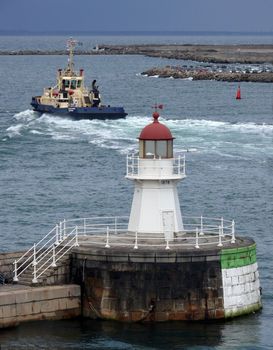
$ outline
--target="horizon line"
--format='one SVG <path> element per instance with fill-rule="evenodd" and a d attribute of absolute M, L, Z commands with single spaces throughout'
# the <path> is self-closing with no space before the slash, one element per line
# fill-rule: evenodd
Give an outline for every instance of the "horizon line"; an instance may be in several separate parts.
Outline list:
<path fill-rule="evenodd" d="M 118 30 L 114 31 L 108 30 L 95 30 L 97 31 L 87 30 L 43 30 L 39 31 L 29 30 L 10 30 L 0 29 L 0 35 L 16 35 L 20 36 L 27 35 L 48 35 L 52 36 L 59 35 L 70 35 L 74 34 L 81 35 L 99 35 L 97 36 L 110 35 L 108 36 L 115 35 L 165 35 L 169 36 L 170 35 L 273 35 L 273 31 L 220 31 L 202 30 L 198 31 L 184 30 L 168 30 L 164 31 L 160 30 Z"/>

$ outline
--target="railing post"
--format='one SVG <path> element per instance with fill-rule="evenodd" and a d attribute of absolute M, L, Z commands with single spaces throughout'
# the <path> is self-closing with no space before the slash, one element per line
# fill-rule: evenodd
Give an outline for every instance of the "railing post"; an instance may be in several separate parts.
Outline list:
<path fill-rule="evenodd" d="M 179 154 L 178 159 L 178 167 L 177 174 L 180 175 L 181 173 L 181 157 Z"/>
<path fill-rule="evenodd" d="M 200 248 L 198 242 L 199 244 L 198 237 L 199 239 L 198 234 L 198 229 L 196 226 L 196 237 L 195 244 L 195 248 L 198 248 L 196 249 Z"/>
<path fill-rule="evenodd" d="M 54 267 L 56 267 L 56 255 L 55 248 L 55 244 L 53 244 L 53 255 L 52 262 L 51 266 Z"/>
<path fill-rule="evenodd" d="M 36 265 L 37 267 L 36 252 L 36 244 L 34 244 L 33 249 L 34 253 L 33 251 L 33 264 L 32 262 L 33 268 L 33 276 L 32 283 L 36 283 L 38 282 L 37 280 Z"/>
<path fill-rule="evenodd" d="M 62 222 L 60 220 L 59 227 L 59 239 L 61 243 L 63 239 Z"/>
<path fill-rule="evenodd" d="M 109 241 L 109 226 L 107 226 L 106 235 L 106 243 L 105 248 L 110 248 Z"/>
<path fill-rule="evenodd" d="M 183 161 L 183 174 L 186 175 L 185 161 L 185 156 L 184 154 Z"/>
<path fill-rule="evenodd" d="M 17 269 L 17 260 L 15 260 L 14 263 L 14 275 L 13 280 L 14 282 L 18 282 Z"/>
<path fill-rule="evenodd" d="M 55 230 L 55 237 L 56 237 L 55 241 L 56 247 L 59 243 L 58 233 L 59 229 L 58 231 L 58 225 L 56 225 Z"/>
<path fill-rule="evenodd" d="M 231 243 L 233 243 L 234 244 L 236 240 L 235 237 L 235 223 L 233 219 L 232 222 L 232 236 Z"/>
<path fill-rule="evenodd" d="M 169 244 L 169 240 L 167 238 L 166 243 L 166 248 L 164 249 L 169 250 L 170 250 Z"/>
<path fill-rule="evenodd" d="M 64 218 L 63 223 L 63 239 L 65 239 L 67 235 L 66 234 L 66 221 Z"/>
<path fill-rule="evenodd" d="M 221 234 L 223 238 L 224 236 L 224 220 L 222 216 L 221 221 Z"/>
<path fill-rule="evenodd" d="M 137 230 L 135 233 L 135 240 L 134 249 L 138 249 L 138 239 Z"/>
<path fill-rule="evenodd" d="M 219 228 L 219 242 L 217 246 L 220 247 L 222 247 L 223 246 L 222 241 L 222 229 L 220 225 Z"/>
<path fill-rule="evenodd" d="M 200 231 L 199 235 L 201 236 L 204 235 L 203 226 L 203 217 L 201 214 L 200 223 Z"/>
<path fill-rule="evenodd" d="M 75 246 L 78 247 L 79 246 L 78 239 L 78 226 L 76 226 L 75 231 L 76 231 L 75 234 Z"/>

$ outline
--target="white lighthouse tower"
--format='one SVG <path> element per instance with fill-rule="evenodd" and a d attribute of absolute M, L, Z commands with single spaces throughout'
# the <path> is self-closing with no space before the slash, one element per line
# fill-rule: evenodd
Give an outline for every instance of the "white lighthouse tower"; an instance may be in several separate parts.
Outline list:
<path fill-rule="evenodd" d="M 141 234 L 151 234 L 163 237 L 167 240 L 172 240 L 176 233 L 183 232 L 183 224 L 178 195 L 177 190 L 177 183 L 185 177 L 185 157 L 179 155 L 175 157 L 173 154 L 173 137 L 169 129 L 158 121 L 159 114 L 156 109 L 153 115 L 153 122 L 145 127 L 141 132 L 139 138 L 139 154 L 128 155 L 127 160 L 127 173 L 126 178 L 134 181 L 135 185 L 134 194 L 128 227 L 128 231 Z"/>

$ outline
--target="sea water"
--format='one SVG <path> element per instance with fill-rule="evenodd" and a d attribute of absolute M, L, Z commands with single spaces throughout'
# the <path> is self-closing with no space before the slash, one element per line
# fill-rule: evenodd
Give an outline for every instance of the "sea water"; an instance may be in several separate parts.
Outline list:
<path fill-rule="evenodd" d="M 47 114 L 40 116 L 30 109 L 31 96 L 40 95 L 44 88 L 55 83 L 56 71 L 67 63 L 66 56 L 0 56 L 0 179 L 1 183 L 0 222 L 1 251 L 15 251 L 27 249 L 47 233 L 59 220 L 79 217 L 129 215 L 133 192 L 133 184 L 124 178 L 126 171 L 126 154 L 137 149 L 139 133 L 143 127 L 152 121 L 153 106 L 157 103 L 164 104 L 160 120 L 170 128 L 174 137 L 175 152 L 186 155 L 186 166 L 187 178 L 178 186 L 182 215 L 218 217 L 235 220 L 236 234 L 251 237 L 257 242 L 257 255 L 263 295 L 263 311 L 225 322 L 197 323 L 138 324 L 126 325 L 113 322 L 82 320 L 28 323 L 12 330 L 0 330 L 0 343 L 3 349 L 234 349 L 273 349 L 272 323 L 273 319 L 273 280 L 272 276 L 273 256 L 272 250 L 273 198 L 273 88 L 271 84 L 261 83 L 241 83 L 242 101 L 235 100 L 237 83 L 167 79 L 141 76 L 142 72 L 152 67 L 171 65 L 194 65 L 198 63 L 139 56 L 76 56 L 75 61 L 76 67 L 85 69 L 87 86 L 93 79 L 97 80 L 105 105 L 123 106 L 129 115 L 125 119 L 110 121 L 89 120 L 76 121 Z M 177 37 L 80 37 L 85 48 L 104 43 L 189 43 L 222 43 L 263 42 L 268 43 L 269 37 Z M 0 37 L 0 50 L 63 48 L 67 37 Z"/>

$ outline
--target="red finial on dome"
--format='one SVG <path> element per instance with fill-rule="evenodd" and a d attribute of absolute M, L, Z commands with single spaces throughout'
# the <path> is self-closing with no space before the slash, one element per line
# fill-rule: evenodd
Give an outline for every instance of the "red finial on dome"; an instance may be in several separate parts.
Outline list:
<path fill-rule="evenodd" d="M 155 112 L 153 112 L 154 123 L 157 122 L 158 124 L 158 119 L 160 115 L 159 114 L 156 110 Z"/>
<path fill-rule="evenodd" d="M 153 122 L 145 127 L 144 128 L 141 132 L 139 138 L 141 140 L 173 140 L 173 137 L 170 131 L 165 125 L 160 123 L 158 120 L 159 116 L 160 116 L 156 108 L 163 109 L 163 105 L 159 104 L 161 105 L 156 105 L 152 107 L 156 110 L 153 113 L 153 118 L 154 118 Z"/>

